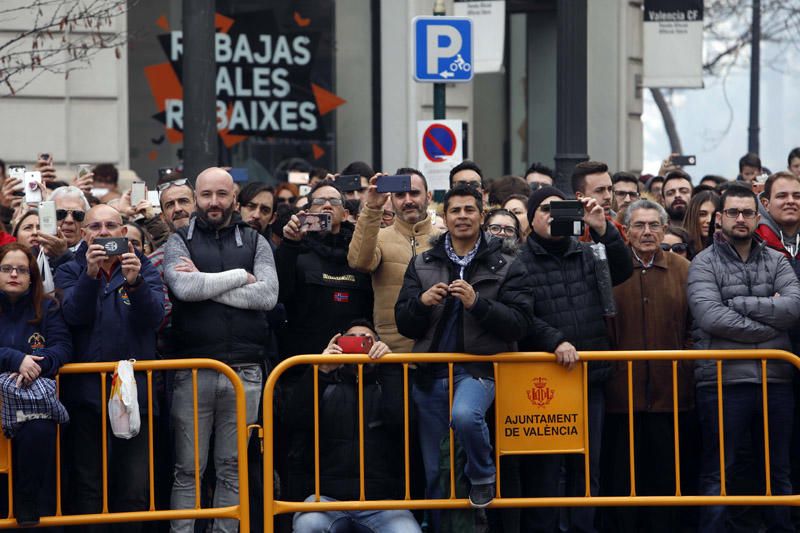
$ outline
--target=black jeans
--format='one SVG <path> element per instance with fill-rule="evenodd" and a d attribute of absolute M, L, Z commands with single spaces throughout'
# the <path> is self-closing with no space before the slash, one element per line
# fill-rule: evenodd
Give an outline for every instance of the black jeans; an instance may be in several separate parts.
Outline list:
<path fill-rule="evenodd" d="M 65 495 L 65 508 L 68 514 L 79 514 L 100 513 L 102 509 L 102 434 L 100 414 L 90 408 L 73 408 L 69 410 L 71 420 L 65 431 L 65 454 L 62 461 L 68 471 L 70 489 Z M 127 440 L 114 437 L 109 424 L 107 425 L 108 445 L 108 499 L 110 512 L 143 511 L 148 509 L 148 427 L 147 416 L 142 414 L 140 433 L 134 438 Z M 80 531 L 99 533 L 109 531 L 139 533 L 142 529 L 142 522 L 79 527 Z"/>

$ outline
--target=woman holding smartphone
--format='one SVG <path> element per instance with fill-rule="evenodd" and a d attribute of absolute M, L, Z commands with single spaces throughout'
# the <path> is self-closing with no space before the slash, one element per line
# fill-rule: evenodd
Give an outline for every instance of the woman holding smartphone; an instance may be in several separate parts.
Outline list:
<path fill-rule="evenodd" d="M 61 366 L 70 360 L 72 348 L 70 335 L 57 301 L 45 295 L 41 276 L 36 260 L 28 248 L 17 242 L 0 247 L 0 372 L 0 386 L 4 403 L 13 395 L 13 388 L 28 388 L 45 393 L 52 390 L 53 396 L 44 400 L 45 407 L 53 407 L 52 412 L 40 411 L 37 402 L 35 414 L 23 410 L 22 417 L 18 411 L 7 420 L 7 412 L 3 409 L 3 432 L 12 437 L 14 496 L 14 514 L 19 525 L 36 525 L 41 515 L 52 515 L 55 511 L 55 441 L 57 421 L 66 414 L 54 395 L 55 383 L 44 379 L 53 377 Z"/>

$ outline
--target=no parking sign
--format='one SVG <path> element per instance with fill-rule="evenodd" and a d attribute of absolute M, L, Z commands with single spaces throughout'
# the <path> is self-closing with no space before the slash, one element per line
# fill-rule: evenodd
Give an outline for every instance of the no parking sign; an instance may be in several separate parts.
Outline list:
<path fill-rule="evenodd" d="M 462 161 L 462 120 L 440 120 L 438 121 L 418 121 L 418 168 L 425 174 L 431 190 L 449 190 L 449 173 L 451 169 Z"/>

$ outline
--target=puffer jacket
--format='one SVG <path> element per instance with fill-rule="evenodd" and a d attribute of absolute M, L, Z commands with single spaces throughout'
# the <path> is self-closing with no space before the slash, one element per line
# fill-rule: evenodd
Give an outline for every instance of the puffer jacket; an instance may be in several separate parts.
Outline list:
<path fill-rule="evenodd" d="M 690 311 L 694 319 L 692 332 L 695 348 L 720 350 L 739 349 L 773 349 L 792 350 L 788 331 L 796 326 L 800 315 L 800 285 L 789 262 L 780 253 L 768 248 L 763 240 L 754 235 L 750 256 L 744 262 L 725 237 L 719 231 L 714 237 L 714 243 L 695 257 L 689 269 L 688 282 L 688 296 Z M 723 384 L 761 383 L 761 363 L 755 359 L 723 362 Z M 697 386 L 716 386 L 716 362 L 712 360 L 696 361 L 695 378 Z M 782 362 L 769 362 L 767 366 L 768 383 L 791 383 L 793 366 Z"/>
<path fill-rule="evenodd" d="M 419 254 L 431 248 L 430 237 L 439 235 L 439 230 L 433 227 L 429 216 L 413 225 L 407 223 L 397 217 L 391 226 L 381 229 L 380 224 L 382 209 L 372 209 L 366 206 L 362 210 L 358 219 L 347 256 L 349 266 L 364 273 L 372 273 L 372 284 L 374 292 L 374 317 L 376 329 L 381 338 L 395 353 L 407 353 L 412 351 L 413 340 L 403 336 L 398 332 L 394 310 L 402 285 L 403 278 L 410 261 Z"/>
<path fill-rule="evenodd" d="M 503 249 L 504 241 L 496 240 L 487 241 L 482 235 L 478 251 L 464 273 L 464 280 L 471 284 L 477 295 L 475 303 L 469 311 L 460 306 L 462 316 L 458 323 L 457 352 L 481 355 L 490 355 L 517 349 L 517 341 L 524 336 L 532 324 L 533 304 L 530 288 L 526 282 L 524 266 L 515 260 L 513 252 Z M 448 283 L 458 279 L 458 269 L 446 254 L 443 235 L 436 238 L 431 249 L 421 254 L 408 266 L 401 291 L 395 307 L 397 325 L 400 333 L 415 340 L 413 352 L 437 351 L 445 319 L 453 308 L 455 297 L 447 297 L 441 304 L 429 307 L 421 304 L 420 295 L 438 282 Z M 469 363 L 462 366 L 475 377 L 493 376 L 491 364 Z"/>
<path fill-rule="evenodd" d="M 528 270 L 527 284 L 532 287 L 535 310 L 535 317 L 533 329 L 519 344 L 522 351 L 542 351 L 553 352 L 561 342 L 568 341 L 579 351 L 609 350 L 611 346 L 596 275 L 596 260 L 590 245 L 571 238 L 565 253 L 561 256 L 548 252 L 532 234 L 527 240 L 519 257 Z M 633 269 L 630 251 L 614 225 L 608 222 L 603 237 L 592 231 L 592 240 L 605 245 L 613 285 L 618 285 L 630 277 Z M 610 363 L 597 361 L 589 364 L 589 381 L 594 384 L 604 381 L 610 375 Z"/>

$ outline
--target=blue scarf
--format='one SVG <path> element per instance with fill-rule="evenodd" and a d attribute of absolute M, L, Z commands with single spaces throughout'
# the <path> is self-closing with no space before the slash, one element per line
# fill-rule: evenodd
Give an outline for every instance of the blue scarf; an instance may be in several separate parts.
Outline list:
<path fill-rule="evenodd" d="M 473 248 L 463 258 L 458 256 L 452 246 L 451 238 L 449 232 L 444 235 L 445 237 L 444 248 L 449 259 L 455 264 L 460 267 L 459 272 L 459 278 L 463 280 L 466 267 L 468 267 L 477 254 L 481 240 L 480 235 Z"/>

